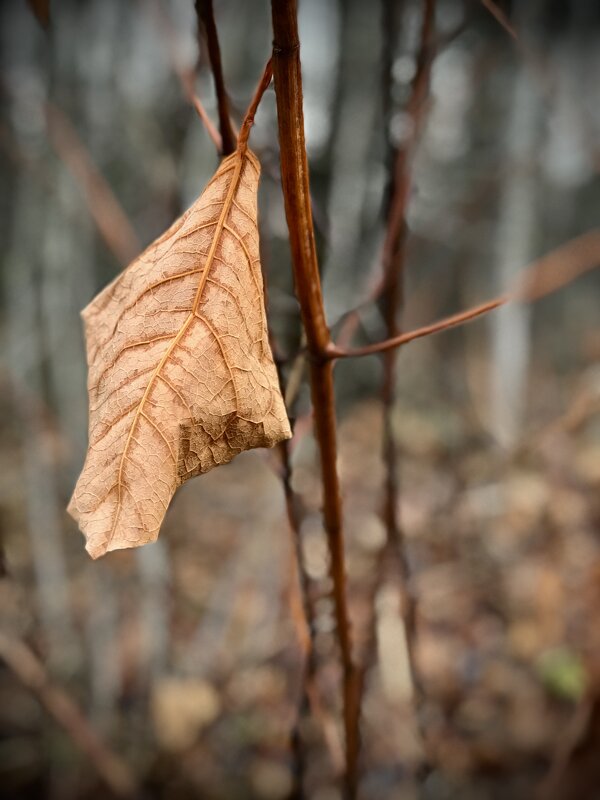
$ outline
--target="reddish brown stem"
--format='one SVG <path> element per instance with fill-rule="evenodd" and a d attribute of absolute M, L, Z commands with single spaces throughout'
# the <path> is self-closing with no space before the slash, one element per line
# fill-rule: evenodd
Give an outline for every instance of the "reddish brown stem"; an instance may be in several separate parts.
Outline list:
<path fill-rule="evenodd" d="M 373 344 L 349 349 L 339 347 L 333 344 L 328 349 L 328 357 L 332 359 L 357 357 L 371 355 L 395 349 L 416 339 L 428 336 L 468 322 L 508 302 L 510 297 L 506 295 L 482 304 L 478 306 L 453 315 L 433 323 Z"/>
<path fill-rule="evenodd" d="M 229 102 L 224 81 L 220 49 L 212 0 L 195 0 L 195 6 L 199 27 L 204 29 L 206 37 L 208 52 L 212 70 L 217 98 L 222 145 L 222 154 L 226 156 L 235 151 L 237 143 L 229 112 Z"/>
<path fill-rule="evenodd" d="M 50 0 L 28 0 L 28 4 L 37 21 L 43 30 L 47 32 L 49 30 L 51 21 L 50 16 Z"/>
<path fill-rule="evenodd" d="M 323 491 L 323 514 L 330 555 L 330 570 L 333 582 L 336 626 L 343 668 L 344 725 L 346 740 L 346 764 L 345 789 L 347 797 L 356 796 L 358 751 L 359 745 L 356 706 L 356 672 L 353 661 L 346 593 L 346 582 L 340 489 L 336 461 L 336 426 L 332 364 L 326 355 L 331 340 L 325 319 L 311 210 L 308 170 L 304 134 L 303 104 L 296 1 L 292 0 L 271 0 L 274 35 L 273 59 L 278 118 L 282 183 L 292 256 L 296 294 L 299 300 L 310 360 L 310 375 L 315 431 L 320 453 Z"/>
<path fill-rule="evenodd" d="M 383 308 L 387 336 L 391 338 L 400 335 L 399 315 L 404 302 L 404 281 L 406 264 L 407 216 L 412 180 L 412 166 L 414 153 L 423 125 L 425 108 L 429 90 L 435 15 L 435 0 L 423 0 L 423 16 L 419 49 L 416 58 L 416 69 L 406 110 L 411 123 L 411 133 L 404 143 L 397 148 L 392 186 L 392 198 L 382 256 L 383 278 L 384 283 Z M 395 555 L 401 576 L 402 610 L 407 651 L 414 690 L 414 705 L 420 728 L 423 693 L 416 667 L 416 601 L 411 583 L 410 569 L 404 533 L 398 514 L 400 489 L 399 458 L 393 432 L 392 413 L 396 396 L 396 373 L 398 350 L 392 349 L 384 353 L 383 366 L 382 400 L 384 412 L 383 441 L 383 456 L 386 467 L 382 516 L 386 534 L 386 540 L 378 565 L 382 573 L 388 552 Z M 425 744 L 425 731 L 421 729 L 422 736 Z M 375 641 L 374 629 L 370 638 Z"/>
<path fill-rule="evenodd" d="M 301 602 L 302 628 L 301 640 L 303 647 L 304 662 L 302 670 L 300 692 L 297 712 L 292 729 L 290 738 L 294 761 L 292 798 L 302 798 L 304 777 L 306 769 L 306 759 L 300 724 L 309 711 L 311 691 L 314 691 L 317 666 L 314 647 L 315 625 L 315 613 L 310 588 L 310 579 L 305 568 L 300 535 L 303 513 L 300 503 L 300 498 L 293 492 L 291 484 L 290 442 L 283 442 L 279 445 L 282 467 L 282 481 L 284 488 L 287 514 L 290 527 Z"/>
<path fill-rule="evenodd" d="M 294 784 L 290 798 L 304 798 L 303 783 L 306 764 L 305 751 L 301 733 L 301 722 L 310 711 L 319 724 L 334 768 L 338 774 L 342 771 L 344 757 L 335 721 L 321 704 L 317 683 L 317 659 L 314 645 L 316 612 L 314 606 L 312 583 L 305 565 L 300 536 L 302 521 L 305 514 L 300 498 L 291 488 L 291 454 L 292 444 L 291 440 L 282 443 L 278 446 L 282 463 L 282 472 L 281 476 L 284 487 L 287 515 L 293 539 L 293 547 L 294 563 L 297 571 L 299 601 L 293 605 L 299 607 L 294 615 L 294 608 L 291 613 L 296 617 L 299 642 L 303 651 L 304 661 L 302 669 L 301 684 L 296 717 L 293 724 L 290 739 L 295 762 L 293 770 Z"/>

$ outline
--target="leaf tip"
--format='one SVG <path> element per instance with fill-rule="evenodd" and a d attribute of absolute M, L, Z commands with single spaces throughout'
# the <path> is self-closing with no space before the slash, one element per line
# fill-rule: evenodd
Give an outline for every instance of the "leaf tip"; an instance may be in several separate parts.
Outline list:
<path fill-rule="evenodd" d="M 103 545 L 94 545 L 89 539 L 86 543 L 85 548 L 89 556 L 94 560 L 96 560 L 103 556 L 107 553 L 108 549 L 105 544 Z"/>

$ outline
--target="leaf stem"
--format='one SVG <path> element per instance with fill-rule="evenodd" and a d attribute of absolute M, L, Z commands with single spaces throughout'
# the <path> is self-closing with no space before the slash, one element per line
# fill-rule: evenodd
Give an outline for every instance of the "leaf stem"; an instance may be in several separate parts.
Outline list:
<path fill-rule="evenodd" d="M 273 73 L 272 64 L 272 59 L 269 59 L 264 69 L 263 74 L 256 89 L 245 116 L 239 134 L 237 148 L 242 153 L 247 147 L 247 142 L 257 109 L 264 94 L 271 82 Z"/>

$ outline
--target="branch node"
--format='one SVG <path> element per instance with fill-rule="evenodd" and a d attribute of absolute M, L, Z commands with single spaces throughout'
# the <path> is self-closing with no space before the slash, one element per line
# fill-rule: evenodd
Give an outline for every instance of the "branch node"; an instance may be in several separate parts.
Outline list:
<path fill-rule="evenodd" d="M 295 54 L 300 49 L 300 45 L 299 40 L 292 44 L 284 47 L 279 45 L 273 40 L 273 55 L 278 56 L 291 56 Z"/>

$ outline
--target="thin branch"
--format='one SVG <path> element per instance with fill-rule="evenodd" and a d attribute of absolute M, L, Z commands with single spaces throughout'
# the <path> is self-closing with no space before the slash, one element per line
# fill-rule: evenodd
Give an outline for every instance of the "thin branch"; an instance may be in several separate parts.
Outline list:
<path fill-rule="evenodd" d="M 597 764 L 597 745 L 600 728 L 600 698 L 597 692 L 592 689 L 581 699 L 572 718 L 558 739 L 556 748 L 547 773 L 534 794 L 535 800 L 563 800 L 578 797 L 584 785 L 591 788 L 588 775 L 582 781 L 577 779 L 584 771 L 586 756 L 592 764 Z"/>
<path fill-rule="evenodd" d="M 409 133 L 405 142 L 397 149 L 394 161 L 390 205 L 384 241 L 381 255 L 374 264 L 367 283 L 366 294 L 360 305 L 346 313 L 342 318 L 338 336 L 339 344 L 344 347 L 349 343 L 360 323 L 360 311 L 366 306 L 379 298 L 386 292 L 385 306 L 398 308 L 401 301 L 395 297 L 396 290 L 394 284 L 400 271 L 394 269 L 395 252 L 400 248 L 405 229 L 405 210 L 409 197 L 410 182 L 408 169 L 412 156 L 412 152 L 422 126 L 426 105 L 431 65 L 440 48 L 445 46 L 446 42 L 434 42 L 433 37 L 433 14 L 428 8 L 431 3 L 427 2 L 423 23 L 415 74 L 406 110 L 410 122 Z M 388 9 L 383 23 L 388 26 L 390 13 Z"/>
<path fill-rule="evenodd" d="M 471 321 L 509 302 L 532 302 L 551 294 L 567 285 L 581 275 L 600 265 L 600 230 L 595 229 L 569 242 L 533 263 L 525 272 L 518 284 L 511 291 L 483 303 L 430 324 L 371 345 L 350 349 L 343 348 L 331 343 L 327 350 L 327 358 L 334 359 L 364 356 L 387 351 L 404 345 L 416 339 L 435 334 Z"/>
<path fill-rule="evenodd" d="M 236 148 L 236 138 L 231 121 L 229 110 L 229 102 L 224 81 L 219 43 L 212 0 L 195 0 L 195 6 L 198 22 L 198 32 L 204 30 L 214 81 L 217 98 L 222 145 L 222 154 L 226 156 L 233 152 Z"/>
<path fill-rule="evenodd" d="M 331 342 L 324 311 L 311 210 L 308 170 L 305 143 L 296 0 L 272 0 L 274 40 L 273 59 L 278 117 L 282 182 L 294 272 L 295 286 L 307 339 L 307 347 L 311 357 L 310 372 L 315 431 L 320 453 L 323 490 L 323 513 L 330 555 L 330 570 L 334 588 L 334 603 L 337 635 L 340 648 L 343 670 L 344 720 L 346 754 L 345 792 L 350 799 L 356 796 L 359 741 L 355 712 L 357 675 L 353 660 L 346 592 L 346 581 L 340 488 L 336 462 L 337 453 L 335 408 L 332 364 L 325 354 Z"/>
<path fill-rule="evenodd" d="M 300 499 L 294 492 L 291 485 L 291 458 L 289 442 L 285 441 L 278 445 L 282 470 L 281 478 L 284 490 L 286 509 L 292 540 L 292 552 L 295 572 L 291 597 L 295 602 L 290 604 L 302 651 L 303 660 L 298 703 L 290 734 L 290 744 L 293 757 L 293 786 L 289 796 L 294 800 L 304 797 L 304 779 L 306 771 L 306 760 L 305 749 L 301 730 L 302 722 L 308 714 L 311 690 L 314 686 L 317 668 L 314 645 L 315 633 L 315 612 L 310 589 L 310 579 L 305 567 L 301 539 L 301 528 L 304 512 L 300 505 Z"/>
<path fill-rule="evenodd" d="M 494 0 L 480 0 L 481 4 L 494 18 L 513 41 L 517 50 L 535 77 L 545 100 L 551 100 L 554 93 L 555 77 L 553 68 L 551 63 L 545 55 L 531 48 L 529 44 L 526 44 L 510 21 L 508 16 L 498 5 Z"/>
<path fill-rule="evenodd" d="M 75 746 L 88 757 L 98 775 L 110 790 L 119 797 L 128 798 L 136 795 L 138 788 L 135 779 L 128 766 L 120 756 L 110 750 L 100 738 L 78 707 L 65 691 L 51 682 L 45 668 L 26 644 L 0 632 L 0 657 L 25 687 L 33 692 L 47 711 L 65 731 Z"/>
<path fill-rule="evenodd" d="M 82 191 L 91 215 L 107 245 L 122 265 L 130 262 L 139 252 L 141 248 L 139 240 L 130 222 L 106 180 L 98 170 L 67 116 L 55 104 L 47 103 L 45 108 L 48 136 L 57 154 L 71 172 Z"/>
<path fill-rule="evenodd" d="M 300 350 L 293 360 L 289 371 L 284 396 L 286 408 L 292 408 L 299 393 L 305 377 L 306 363 L 306 354 L 305 350 Z M 304 332 L 301 339 L 305 339 Z M 301 346 L 306 343 L 301 341 Z"/>
<path fill-rule="evenodd" d="M 395 161 L 393 185 L 393 201 L 390 208 L 382 255 L 385 295 L 385 315 L 388 328 L 396 328 L 398 309 L 402 302 L 401 281 L 404 266 L 398 264 L 398 258 L 403 259 L 402 253 L 406 231 L 406 213 L 409 199 L 411 182 L 411 164 L 414 148 L 422 128 L 423 114 L 428 91 L 432 59 L 430 43 L 432 38 L 435 6 L 434 0 L 424 0 L 424 13 L 420 47 L 417 55 L 415 76 L 406 111 L 412 124 L 408 138 L 398 149 Z"/>
<path fill-rule="evenodd" d="M 506 14 L 497 4 L 494 0 L 480 0 L 481 3 L 497 21 L 511 37 L 515 42 L 519 43 L 519 37 L 515 29 L 511 24 Z"/>
<path fill-rule="evenodd" d="M 320 724 L 333 764 L 338 774 L 342 773 L 344 756 L 334 721 L 321 705 L 316 679 L 317 675 L 317 663 L 315 646 L 316 626 L 316 614 L 314 605 L 312 581 L 306 567 L 301 538 L 302 523 L 306 515 L 306 510 L 300 496 L 292 489 L 292 453 L 298 428 L 297 423 L 294 427 L 294 438 L 280 443 L 277 447 L 280 463 L 276 473 L 282 482 L 290 531 L 292 538 L 292 551 L 293 578 L 290 584 L 289 595 L 290 611 L 303 657 L 300 688 L 295 716 L 290 730 L 290 745 L 293 757 L 292 770 L 293 784 L 288 800 L 301 800 L 304 796 L 304 781 L 307 764 L 306 752 L 301 730 L 303 721 L 308 715 L 309 709 Z M 278 355 L 277 345 L 270 331 L 270 342 L 275 358 L 281 390 L 286 395 L 286 408 L 292 417 L 295 400 L 295 392 L 290 393 L 290 379 L 286 382 L 283 372 L 283 361 Z M 291 376 L 298 372 L 298 357 L 291 370 Z M 295 386 L 298 378 L 292 377 Z"/>
<path fill-rule="evenodd" d="M 222 154 L 223 145 L 221 135 L 212 122 L 198 96 L 192 88 L 187 94 L 189 101 L 193 106 L 202 122 L 208 134 L 216 149 L 218 154 Z"/>
<path fill-rule="evenodd" d="M 300 534 L 305 512 L 299 496 L 293 490 L 291 484 L 291 439 L 278 445 L 282 469 L 281 477 L 284 488 L 287 515 L 292 536 L 293 552 L 298 584 L 299 606 L 296 610 L 298 638 L 303 651 L 304 658 L 301 679 L 301 687 L 297 711 L 290 737 L 295 764 L 293 772 L 294 786 L 290 797 L 299 798 L 304 797 L 303 786 L 306 762 L 301 730 L 301 724 L 310 709 L 314 717 L 319 722 L 335 769 L 340 773 L 343 769 L 343 752 L 335 725 L 321 704 L 316 680 L 317 676 L 317 663 L 315 647 L 316 621 L 311 579 L 307 571 L 303 554 Z"/>
<path fill-rule="evenodd" d="M 274 469 L 283 486 L 288 520 L 292 541 L 291 555 L 292 579 L 289 584 L 289 607 L 303 658 L 297 706 L 290 732 L 290 747 L 292 754 L 292 777 L 293 783 L 288 800 L 302 800 L 305 796 L 304 783 L 308 760 L 301 725 L 310 712 L 319 724 L 335 770 L 338 775 L 342 774 L 344 766 L 344 752 L 334 718 L 322 705 L 317 684 L 317 662 L 315 645 L 316 629 L 313 583 L 306 566 L 301 537 L 302 523 L 306 516 L 306 510 L 301 498 L 292 488 L 292 455 L 299 429 L 301 435 L 306 426 L 295 420 L 293 439 L 279 443 L 277 450 L 280 460 L 279 468 Z M 306 352 L 300 352 L 294 360 L 286 378 L 283 371 L 284 361 L 272 331 L 269 329 L 269 338 L 277 369 L 281 391 L 284 395 L 287 411 L 293 418 L 296 397 L 303 379 L 306 357 Z M 266 67 L 241 129 L 238 141 L 238 147 L 242 146 L 249 133 L 259 101 L 272 76 L 272 58 Z M 265 289 L 265 303 L 268 304 L 267 277 L 263 258 L 261 264 Z"/>
<path fill-rule="evenodd" d="M 431 324 L 370 345 L 351 349 L 342 348 L 332 345 L 328 350 L 328 357 L 333 359 L 357 357 L 371 355 L 388 351 L 406 344 L 416 339 L 425 337 L 465 323 L 502 305 L 510 300 L 507 295 L 487 302 L 479 306 L 443 319 Z"/>

